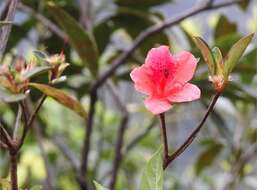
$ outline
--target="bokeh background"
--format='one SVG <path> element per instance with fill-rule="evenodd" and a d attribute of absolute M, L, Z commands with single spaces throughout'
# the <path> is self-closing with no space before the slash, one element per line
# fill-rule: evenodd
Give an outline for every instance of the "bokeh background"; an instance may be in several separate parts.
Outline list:
<path fill-rule="evenodd" d="M 146 110 L 143 104 L 143 96 L 134 90 L 129 74 L 132 68 L 143 63 L 147 52 L 150 48 L 163 44 L 169 45 L 173 54 L 182 50 L 189 50 L 197 57 L 202 57 L 192 42 L 192 36 L 201 36 L 212 46 L 218 46 L 225 56 L 229 49 L 241 36 L 257 31 L 257 0 L 243 0 L 240 5 L 236 4 L 224 8 L 209 10 L 186 19 L 172 27 L 164 30 L 151 37 L 136 50 L 98 92 L 98 97 L 92 137 L 92 145 L 89 156 L 89 171 L 87 175 L 90 182 L 94 179 L 103 185 L 108 186 L 111 174 L 114 155 L 114 149 L 121 121 L 123 116 L 117 104 L 117 97 L 128 112 L 128 124 L 125 130 L 124 144 L 122 150 L 124 155 L 118 176 L 116 190 L 127 190 L 138 189 L 143 168 L 146 162 L 161 144 L 158 119 Z M 168 169 L 165 173 L 165 190 L 218 190 L 223 189 L 246 190 L 257 190 L 257 184 L 257 45 L 256 35 L 232 75 L 232 81 L 219 100 L 213 113 L 209 118 L 200 134 L 190 148 L 185 151 Z M 70 163 L 70 159 L 78 166 L 85 132 L 85 125 L 83 119 L 48 97 L 39 113 L 36 123 L 37 128 L 30 131 L 19 157 L 18 173 L 20 186 L 24 187 L 36 185 L 42 185 L 44 189 L 77 190 L 79 186 L 76 180 L 76 173 Z M 139 34 L 154 24 L 158 25 L 167 19 L 175 17 L 194 7 L 208 1 L 182 0 L 136 0 L 90 0 L 90 9 L 85 4 L 86 0 L 55 0 L 54 2 L 76 20 L 85 30 L 93 35 L 99 52 L 98 63 L 98 72 L 102 73 L 107 70 L 115 59 L 129 48 Z M 24 56 L 28 60 L 32 57 L 34 50 L 44 50 L 51 54 L 60 53 L 63 49 L 70 66 L 65 72 L 68 80 L 56 85 L 78 99 L 88 111 L 89 104 L 89 87 L 95 80 L 90 74 L 88 67 L 79 56 L 76 51 L 62 35 L 64 31 L 47 7 L 47 1 L 23 0 L 19 5 L 6 51 L 1 63 L 10 62 L 18 55 Z M 202 91 L 202 96 L 201 100 L 189 103 L 176 105 L 166 115 L 169 144 L 171 152 L 182 143 L 194 128 L 202 117 L 214 93 L 208 80 L 208 74 L 206 66 L 201 59 L 193 83 L 199 85 Z M 0 115 L 1 123 L 7 128 L 12 126 L 15 120 L 16 106 L 0 102 Z M 0 149 L 0 178 L 8 178 L 8 154 Z M 0 13 L 4 12 L 6 0 L 0 0 Z M 31 91 L 32 102 L 39 98 L 39 93 Z M 58 27 L 59 34 L 52 30 L 53 25 Z M 37 77 L 34 81 L 45 81 L 44 77 Z M 214 4 L 226 2 L 225 0 L 214 0 Z M 73 157 L 67 160 L 67 154 Z M 85 48 L 91 48 L 87 43 Z"/>

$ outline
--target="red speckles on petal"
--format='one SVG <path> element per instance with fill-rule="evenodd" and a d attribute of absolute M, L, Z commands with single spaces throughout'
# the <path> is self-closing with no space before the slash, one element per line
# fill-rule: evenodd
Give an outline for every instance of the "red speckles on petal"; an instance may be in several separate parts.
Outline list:
<path fill-rule="evenodd" d="M 171 102 L 182 102 L 191 101 L 200 98 L 200 90 L 197 86 L 187 83 L 188 81 L 192 79 L 196 67 L 197 61 L 191 53 L 185 51 L 178 54 L 174 57 L 171 54 L 167 46 L 161 46 L 157 48 L 152 48 L 148 53 L 144 64 L 140 67 L 133 70 L 130 75 L 135 84 L 135 89 L 149 96 L 145 101 L 145 105 L 148 110 L 155 114 L 163 113 L 164 112 L 171 108 Z"/>

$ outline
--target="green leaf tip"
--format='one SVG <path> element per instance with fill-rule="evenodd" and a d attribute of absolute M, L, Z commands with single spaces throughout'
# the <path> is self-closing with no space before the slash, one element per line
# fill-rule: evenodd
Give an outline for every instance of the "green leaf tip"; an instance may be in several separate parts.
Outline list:
<path fill-rule="evenodd" d="M 93 182 L 96 188 L 96 190 L 110 190 L 106 188 L 99 184 L 98 182 L 94 181 Z"/>
<path fill-rule="evenodd" d="M 211 75 L 214 75 L 216 71 L 215 70 L 215 61 L 210 48 L 208 45 L 201 37 L 196 36 L 192 38 L 194 39 L 193 40 L 195 44 L 200 51 L 204 60 L 208 66 L 209 72 L 210 70 Z"/>
<path fill-rule="evenodd" d="M 164 176 L 163 165 L 162 155 L 163 151 L 163 147 L 160 147 L 158 150 L 147 163 L 147 164 L 143 172 L 143 174 L 141 182 L 140 190 L 163 190 L 163 180 Z"/>
<path fill-rule="evenodd" d="M 254 33 L 252 33 L 244 37 L 239 40 L 232 46 L 224 60 L 225 71 L 225 75 L 227 78 L 232 71 L 236 65 L 251 41 L 254 35 Z"/>

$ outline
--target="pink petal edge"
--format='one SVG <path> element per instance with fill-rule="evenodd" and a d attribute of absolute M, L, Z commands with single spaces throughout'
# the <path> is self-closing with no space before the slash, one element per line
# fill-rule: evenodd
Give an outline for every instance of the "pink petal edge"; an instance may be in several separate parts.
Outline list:
<path fill-rule="evenodd" d="M 188 83 L 184 85 L 179 91 L 175 92 L 174 93 L 169 95 L 168 100 L 171 102 L 186 102 L 196 100 L 200 98 L 201 92 L 199 88 L 195 85 L 190 83 Z"/>
<path fill-rule="evenodd" d="M 145 105 L 147 109 L 155 115 L 166 112 L 167 111 L 172 107 L 170 103 L 166 100 L 162 100 L 153 98 L 152 97 L 148 97 L 144 102 Z"/>

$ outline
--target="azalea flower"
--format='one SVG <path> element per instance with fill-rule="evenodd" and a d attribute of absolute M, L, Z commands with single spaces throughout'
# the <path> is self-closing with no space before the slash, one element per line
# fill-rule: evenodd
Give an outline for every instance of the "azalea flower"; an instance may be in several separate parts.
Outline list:
<path fill-rule="evenodd" d="M 195 72 L 196 67 L 197 63 L 197 59 L 189 52 L 183 51 L 175 55 L 171 54 L 168 46 L 161 46 L 157 48 L 152 48 L 148 53 L 143 65 L 134 69 L 133 70 L 130 75 L 135 84 L 135 89 L 140 92 L 148 96 L 144 102 L 146 108 L 154 114 L 160 114 L 165 112 L 171 108 L 173 103 L 186 102 L 191 101 L 199 99 L 201 93 L 199 88 L 195 84 L 188 83 L 192 78 Z"/>

